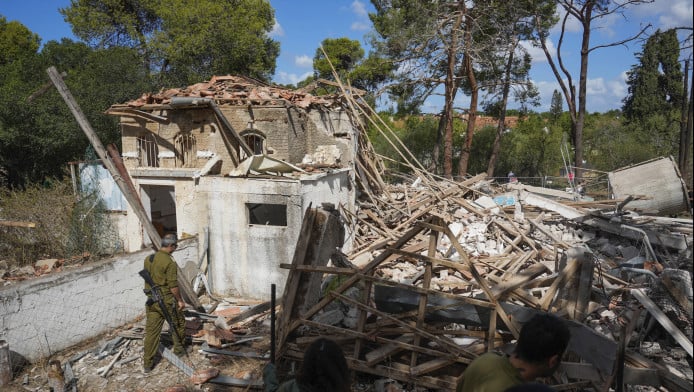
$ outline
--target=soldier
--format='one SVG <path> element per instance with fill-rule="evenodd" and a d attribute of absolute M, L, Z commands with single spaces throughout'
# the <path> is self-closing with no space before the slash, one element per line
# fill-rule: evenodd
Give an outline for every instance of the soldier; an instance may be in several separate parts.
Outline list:
<path fill-rule="evenodd" d="M 570 333 L 568 327 L 558 318 L 550 314 L 537 314 L 522 326 L 515 350 L 510 356 L 492 352 L 484 354 L 473 361 L 464 372 L 462 383 L 458 385 L 457 392 L 492 392 L 503 391 L 511 387 L 531 382 L 540 377 L 547 377 L 553 374 L 560 364 L 562 356 L 570 339 Z"/>
<path fill-rule="evenodd" d="M 174 355 L 185 355 L 185 341 L 180 341 L 179 337 L 185 340 L 185 319 L 182 312 L 185 306 L 178 287 L 177 273 L 178 267 L 171 255 L 177 248 L 177 238 L 175 234 L 167 234 L 162 239 L 160 249 L 153 255 L 147 257 L 144 261 L 144 267 L 149 273 L 156 286 L 160 288 L 161 293 L 173 325 L 169 325 L 174 344 Z M 145 328 L 143 364 L 145 373 L 149 373 L 154 367 L 160 341 L 160 336 L 163 324 L 166 319 L 166 315 L 158 303 L 152 301 L 149 295 L 146 307 L 146 324 Z M 151 286 L 145 282 L 145 293 L 151 293 Z"/>

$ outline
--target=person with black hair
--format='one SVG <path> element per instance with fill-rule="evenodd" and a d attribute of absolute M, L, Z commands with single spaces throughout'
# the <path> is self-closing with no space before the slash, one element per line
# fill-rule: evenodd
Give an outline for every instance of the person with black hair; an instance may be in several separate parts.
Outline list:
<path fill-rule="evenodd" d="M 458 385 L 457 392 L 498 392 L 525 383 L 531 382 L 540 377 L 547 377 L 553 374 L 560 365 L 561 359 L 570 339 L 570 333 L 568 328 L 562 320 L 550 314 L 537 314 L 522 326 L 515 348 L 511 356 L 493 352 L 486 353 L 477 358 L 468 366 L 463 374 L 462 383 Z"/>
<path fill-rule="evenodd" d="M 286 381 L 280 385 L 277 380 L 275 366 L 271 363 L 267 365 L 263 371 L 263 378 L 265 385 L 265 392 L 321 392 L 325 391 L 346 392 L 351 391 L 351 381 L 349 369 L 343 352 L 339 345 L 330 339 L 319 338 L 310 345 L 305 352 L 301 368 L 296 378 Z"/>

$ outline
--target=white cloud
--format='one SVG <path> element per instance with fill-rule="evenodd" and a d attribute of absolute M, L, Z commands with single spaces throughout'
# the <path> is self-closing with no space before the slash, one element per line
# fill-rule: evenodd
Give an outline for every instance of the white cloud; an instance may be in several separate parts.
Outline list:
<path fill-rule="evenodd" d="M 660 16 L 659 21 L 663 29 L 666 29 L 675 27 L 692 26 L 693 20 L 694 7 L 692 2 L 680 1 L 672 3 L 668 13 Z"/>
<path fill-rule="evenodd" d="M 294 62 L 296 66 L 303 68 L 311 68 L 313 65 L 313 59 L 307 55 L 302 55 L 300 56 L 295 56 Z"/>
<path fill-rule="evenodd" d="M 534 109 L 540 112 L 547 111 L 549 110 L 552 97 L 554 91 L 556 90 L 561 92 L 559 85 L 556 81 L 542 81 L 532 80 L 533 84 L 535 85 L 538 90 L 540 94 L 541 103 L 540 107 Z M 564 103 L 564 108 L 566 111 L 566 103 Z"/>
<path fill-rule="evenodd" d="M 612 94 L 612 95 L 620 100 L 626 96 L 628 91 L 626 83 L 627 77 L 627 73 L 625 71 L 620 74 L 619 79 L 612 80 L 607 83 L 609 90 Z"/>
<path fill-rule="evenodd" d="M 370 22 L 368 18 L 368 12 L 364 3 L 358 0 L 356 0 L 351 3 L 350 7 L 352 11 L 356 16 L 356 20 L 351 25 L 351 30 L 356 31 L 365 31 L 369 30 L 371 26 Z"/>
<path fill-rule="evenodd" d="M 369 24 L 364 22 L 356 21 L 351 24 L 351 30 L 360 31 L 365 31 L 369 30 L 370 26 Z"/>
<path fill-rule="evenodd" d="M 622 100 L 625 96 L 627 92 L 626 79 L 626 72 L 622 72 L 617 79 L 607 81 L 601 77 L 587 80 L 587 89 L 586 94 L 587 110 L 589 113 L 596 112 L 605 112 L 609 110 L 621 108 Z M 563 106 L 564 110 L 567 110 L 567 105 L 558 83 L 556 81 L 534 80 L 533 82 L 540 92 L 541 104 L 536 110 L 541 112 L 549 110 L 553 93 L 556 90 L 562 94 Z"/>
<path fill-rule="evenodd" d="M 601 77 L 594 79 L 588 79 L 586 82 L 586 92 L 587 96 L 602 94 L 605 94 L 607 91 L 603 77 Z"/>
<path fill-rule="evenodd" d="M 276 19 L 272 29 L 269 34 L 270 37 L 279 37 L 284 36 L 284 31 L 282 27 Z"/>
<path fill-rule="evenodd" d="M 652 3 L 644 4 L 634 8 L 633 11 L 637 16 L 644 17 L 657 17 L 658 25 L 654 26 L 663 30 L 675 27 L 692 26 L 693 21 L 694 7 L 691 0 L 656 0 Z"/>
<path fill-rule="evenodd" d="M 292 73 L 288 73 L 280 70 L 277 74 L 276 82 L 283 84 L 292 84 L 296 85 L 299 82 L 304 80 L 313 74 L 312 72 L 307 72 L 303 74 L 299 75 Z"/>
<path fill-rule="evenodd" d="M 364 3 L 357 0 L 356 0 L 351 3 L 351 8 L 354 13 L 358 16 L 364 18 L 368 17 L 368 13 L 364 4 Z"/>
<path fill-rule="evenodd" d="M 520 45 L 528 52 L 532 59 L 532 63 L 541 63 L 547 61 L 546 57 L 542 48 L 534 46 L 531 41 L 523 40 L 525 41 L 520 41 Z M 548 49 L 553 58 L 556 53 L 556 49 L 551 39 L 547 39 L 546 43 Z"/>

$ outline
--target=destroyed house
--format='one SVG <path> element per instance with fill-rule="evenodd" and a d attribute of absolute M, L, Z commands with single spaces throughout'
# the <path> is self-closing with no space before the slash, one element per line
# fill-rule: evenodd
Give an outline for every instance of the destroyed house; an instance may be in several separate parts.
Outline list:
<path fill-rule="evenodd" d="M 200 263 L 207 257 L 208 282 L 212 293 L 257 298 L 268 298 L 271 282 L 282 288 L 287 272 L 280 269 L 280 264 L 291 262 L 304 211 L 310 206 L 330 205 L 353 212 L 355 203 L 354 167 L 359 135 L 352 113 L 345 108 L 339 95 L 321 96 L 266 85 L 249 78 L 234 76 L 217 76 L 206 82 L 179 89 L 164 90 L 157 94 L 147 94 L 130 102 L 111 106 L 106 113 L 119 117 L 122 136 L 122 163 L 144 208 L 160 235 L 174 232 L 180 237 L 199 235 Z M 150 245 L 149 237 L 129 205 L 128 212 L 119 224 L 126 251 L 134 251 Z M 208 243 L 205 254 L 202 243 Z"/>

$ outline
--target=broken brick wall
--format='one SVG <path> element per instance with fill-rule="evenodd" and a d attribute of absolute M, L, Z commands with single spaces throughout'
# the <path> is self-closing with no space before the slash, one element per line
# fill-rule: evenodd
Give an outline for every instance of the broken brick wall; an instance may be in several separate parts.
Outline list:
<path fill-rule="evenodd" d="M 219 157 L 222 163 L 219 172 L 224 175 L 237 166 L 239 161 L 239 145 L 235 138 L 228 133 L 226 139 L 221 133 L 226 131 L 209 108 L 196 109 L 154 110 L 153 114 L 169 118 L 170 122 L 166 123 L 134 117 L 121 117 L 123 155 L 126 167 L 130 170 L 153 165 L 144 163 L 147 159 L 142 144 L 144 139 L 149 141 L 150 160 L 157 159 L 156 167 L 172 169 L 182 167 L 202 168 L 213 156 Z M 264 152 L 273 158 L 296 164 L 301 162 L 307 154 L 312 155 L 324 146 L 334 146 L 336 151 L 330 161 L 338 161 L 344 165 L 351 165 L 356 154 L 356 130 L 346 112 L 340 109 L 315 108 L 303 109 L 295 107 L 263 106 L 258 107 L 221 105 L 220 109 L 237 134 L 253 129 L 265 137 Z M 183 162 L 181 150 L 175 139 L 182 134 L 189 135 L 194 146 L 187 163 Z"/>

